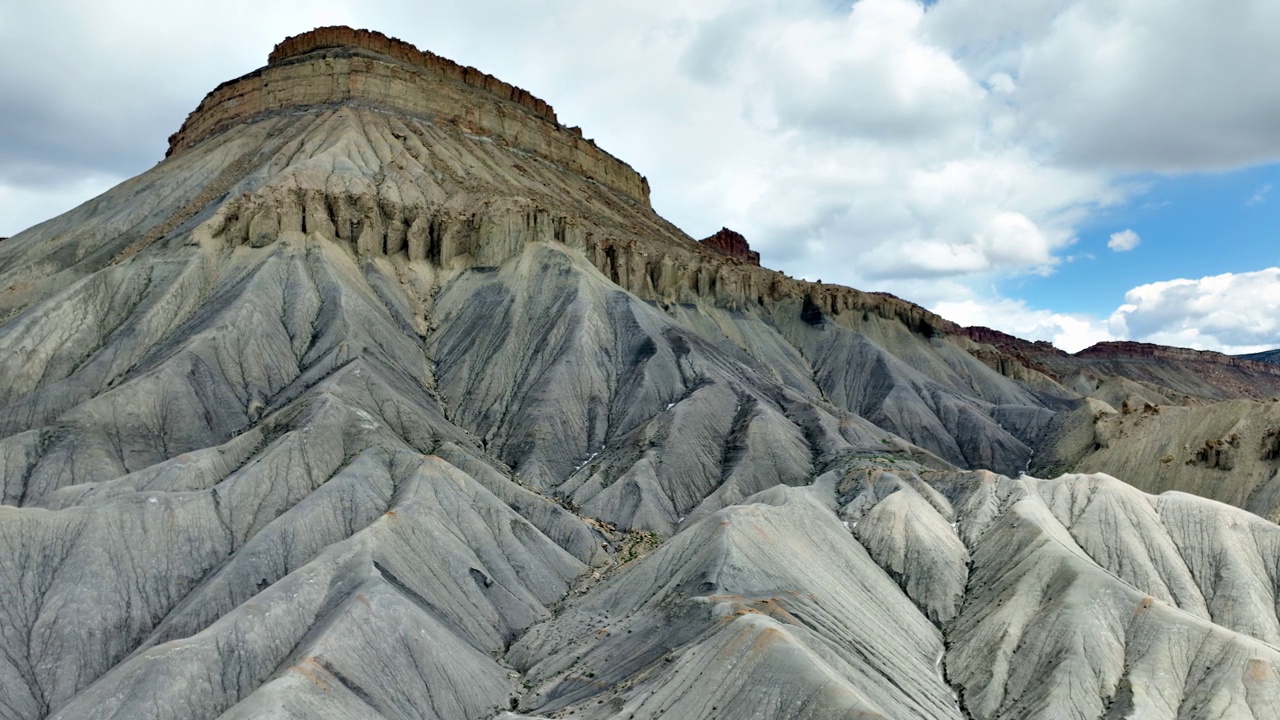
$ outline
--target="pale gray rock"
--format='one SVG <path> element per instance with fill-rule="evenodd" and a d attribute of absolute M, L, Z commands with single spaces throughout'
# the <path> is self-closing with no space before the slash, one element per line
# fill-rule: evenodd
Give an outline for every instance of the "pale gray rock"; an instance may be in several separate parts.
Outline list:
<path fill-rule="evenodd" d="M 895 580 L 935 625 L 944 626 L 955 617 L 965 593 L 969 559 L 968 550 L 956 533 L 955 513 L 947 499 L 911 472 L 896 473 L 872 470 L 851 473 L 840 486 L 842 498 L 852 496 L 843 506 L 840 515 L 879 566 Z"/>
<path fill-rule="evenodd" d="M 1143 510 L 1177 498 L 1156 500 L 1102 476 L 1068 476 L 1054 481 L 986 479 L 977 487 L 961 491 L 991 496 L 999 511 L 994 517 L 980 510 L 986 503 L 974 504 L 982 530 L 972 549 L 972 569 L 962 611 L 948 630 L 947 674 L 961 687 L 964 706 L 976 718 L 1063 717 L 1275 717 L 1280 709 L 1275 700 L 1277 649 L 1265 638 L 1275 617 L 1274 604 L 1257 617 L 1258 606 L 1222 607 L 1211 622 L 1203 617 L 1205 593 L 1223 578 L 1196 578 L 1188 585 L 1187 551 L 1165 554 L 1177 544 L 1170 527 Z M 1195 500 L 1200 515 L 1191 522 L 1203 530 L 1247 520 L 1268 535 L 1280 529 L 1232 507 Z M 1223 576 L 1273 598 L 1272 581 L 1224 564 Z M 1214 555 L 1244 552 L 1239 542 L 1221 537 L 1201 550 Z M 1093 558 L 1076 540 L 1078 536 L 1098 551 L 1097 539 L 1109 537 L 1105 552 Z M 1050 505 L 1069 515 L 1071 527 L 1064 525 Z M 1134 532 L 1135 524 L 1155 533 L 1151 537 Z"/>
<path fill-rule="evenodd" d="M 942 634 L 921 615 L 836 518 L 820 488 L 798 489 L 777 486 L 693 524 L 648 556 L 519 641 L 508 656 L 518 668 L 525 668 L 535 687 L 529 703 L 545 712 L 572 706 L 577 714 L 589 717 L 833 717 L 962 717 L 936 664 L 943 651 Z"/>
<path fill-rule="evenodd" d="M 247 92 L 225 110 L 324 89 L 334 67 L 380 67 L 379 82 L 348 86 L 369 96 L 302 103 L 191 131 L 171 158 L 82 206 L 0 243 L 0 718 L 534 718 L 538 717 L 933 718 L 1278 718 L 1280 527 L 1241 510 L 1184 494 L 1147 495 L 1105 474 L 1072 474 L 1046 481 L 1018 475 L 1042 448 L 1056 459 L 1093 452 L 1095 420 L 1113 409 L 1030 371 L 1005 376 L 923 310 L 901 301 L 809 284 L 704 252 L 649 209 L 644 181 L 514 90 L 469 74 L 451 75 L 424 55 L 383 56 L 376 46 L 319 48 L 272 69 L 301 79 Z M 405 109 L 445 97 L 475 100 L 470 116 Z M 1268 473 L 1245 498 L 1261 504 L 1280 487 Z M 398 81 L 430 82 L 433 94 L 392 95 Z"/>

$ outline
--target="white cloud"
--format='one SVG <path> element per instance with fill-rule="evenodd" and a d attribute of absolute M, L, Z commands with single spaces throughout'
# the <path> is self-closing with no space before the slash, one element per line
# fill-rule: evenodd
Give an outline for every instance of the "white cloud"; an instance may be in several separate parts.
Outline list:
<path fill-rule="evenodd" d="M 1142 285 L 1126 292 L 1125 301 L 1109 318 L 1111 333 L 1150 342 L 1200 349 L 1214 349 L 1230 353 L 1252 352 L 1280 346 L 1280 268 L 1273 267 L 1256 272 L 1230 273 L 1193 279 L 1179 279 Z"/>
<path fill-rule="evenodd" d="M 798 10 L 794 3 L 733 3 L 720 15 L 698 24 L 679 67 L 704 89 L 743 108 L 737 117 L 717 116 L 703 145 L 671 156 L 670 174 L 682 173 L 691 161 L 718 167 L 714 181 L 669 193 L 655 180 L 655 205 L 687 228 L 681 217 L 703 217 L 707 231 L 726 223 L 744 232 L 770 265 L 800 276 L 814 276 L 861 287 L 893 285 L 910 278 L 970 278 L 984 284 L 991 275 L 1050 272 L 1063 249 L 1075 242 L 1074 226 L 1094 208 L 1121 203 L 1128 191 L 1089 169 L 1054 166 L 1040 153 L 1007 136 L 1017 127 L 1014 109 L 994 97 L 1012 93 L 1016 82 L 1008 74 L 994 73 L 982 84 L 956 58 L 954 49 L 935 43 L 927 33 L 930 12 L 913 0 L 860 0 L 845 15 Z M 682 117 L 671 135 L 690 132 L 689 121 Z M 717 156 L 699 160 L 708 146 L 726 150 Z"/>
<path fill-rule="evenodd" d="M 1003 94 L 1008 94 L 1014 92 L 1016 85 L 1013 79 L 1008 73 L 1002 72 L 998 72 L 991 75 L 987 81 L 987 87 L 993 92 Z"/>
<path fill-rule="evenodd" d="M 910 0 L 860 0 L 844 18 L 827 16 L 795 19 L 780 11 L 759 29 L 769 33 L 752 52 L 745 66 L 764 92 L 769 114 L 784 128 L 794 128 L 836 138 L 865 138 L 884 143 L 928 140 L 979 121 L 984 90 L 974 82 L 946 50 L 921 41 L 918 30 L 925 14 L 923 7 Z"/>
<path fill-rule="evenodd" d="M 966 64 L 984 76 L 998 70 L 1010 74 L 1018 88 L 1008 100 L 1018 108 L 1020 128 L 1026 142 L 1046 142 L 1069 163 L 1134 171 L 1181 171 L 1230 168 L 1280 159 L 1280 131 L 1272 120 L 1280 111 L 1280 88 L 1257 83 L 1259 68 L 1276 68 L 1280 56 L 1273 29 L 1280 26 L 1280 4 L 1267 0 L 1233 0 L 1229 5 L 1211 0 L 1041 0 L 1035 3 L 1004 0 L 943 0 L 931 14 L 931 31 L 950 47 L 976 46 L 983 49 L 966 55 Z"/>
<path fill-rule="evenodd" d="M 1047 341 L 1068 352 L 1076 352 L 1099 342 L 1120 339 L 1111 333 L 1105 320 L 1083 314 L 1067 314 L 1029 307 L 1023 301 L 1004 298 L 984 299 L 973 298 L 957 301 L 946 301 L 935 304 L 931 310 L 962 325 L 988 327 L 1029 340 Z"/>
<path fill-rule="evenodd" d="M 1246 206 L 1254 206 L 1265 202 L 1267 196 L 1272 189 L 1272 185 L 1268 183 L 1260 187 L 1246 202 Z"/>
<path fill-rule="evenodd" d="M 986 326 L 1026 339 L 1048 341 L 1067 352 L 1075 352 L 1101 341 L 1132 340 L 1236 354 L 1255 352 L 1280 347 L 1280 267 L 1253 272 L 1230 273 L 1193 279 L 1178 279 L 1141 285 L 1126 292 L 1125 302 L 1106 319 L 1086 314 L 1072 314 L 1031 307 L 1021 300 L 978 295 L 956 286 L 937 290 L 931 295 L 926 287 L 911 288 L 926 297 L 925 306 L 958 324 Z"/>
<path fill-rule="evenodd" d="M 1116 252 L 1125 252 L 1130 251 L 1137 247 L 1141 241 L 1139 235 L 1131 229 L 1127 229 L 1122 231 L 1111 234 L 1107 244 L 1108 248 Z"/>

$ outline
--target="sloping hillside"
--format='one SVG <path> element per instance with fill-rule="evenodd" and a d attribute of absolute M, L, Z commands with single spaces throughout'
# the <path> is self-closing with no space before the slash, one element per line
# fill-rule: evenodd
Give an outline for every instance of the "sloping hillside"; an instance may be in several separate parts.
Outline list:
<path fill-rule="evenodd" d="M 1103 473 L 1040 480 L 1018 475 L 1068 416 L 1094 402 L 1014 354 L 964 336 L 949 322 L 897 298 L 801 282 L 699 245 L 651 211 L 645 179 L 557 120 L 551 107 L 521 89 L 377 34 L 331 27 L 284 41 L 266 67 L 216 88 L 173 138 L 169 157 L 150 171 L 0 244 L 0 441 L 0 718 L 461 718 L 522 717 L 840 718 L 1280 717 L 1279 527 L 1245 511 L 1179 492 L 1151 497 Z"/>

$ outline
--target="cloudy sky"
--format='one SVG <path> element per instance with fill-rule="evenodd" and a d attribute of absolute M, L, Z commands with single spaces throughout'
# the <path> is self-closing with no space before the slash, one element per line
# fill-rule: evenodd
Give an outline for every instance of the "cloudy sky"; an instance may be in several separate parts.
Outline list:
<path fill-rule="evenodd" d="M 552 103 L 565 124 L 575 125 L 650 178 L 656 210 L 697 238 L 729 225 L 745 234 L 769 266 L 802 277 L 897 293 L 965 324 L 982 324 L 1076 350 L 1100 340 L 1125 338 L 1238 353 L 1280 346 L 1280 5 L 1272 0 L 768 0 L 540 0 L 399 1 L 335 0 L 159 3 L 1 0 L 0 5 L 0 236 L 10 235 L 78 204 L 161 159 L 168 136 L 214 85 L 262 65 L 275 41 L 321 24 L 375 28 L 519 85 Z"/>

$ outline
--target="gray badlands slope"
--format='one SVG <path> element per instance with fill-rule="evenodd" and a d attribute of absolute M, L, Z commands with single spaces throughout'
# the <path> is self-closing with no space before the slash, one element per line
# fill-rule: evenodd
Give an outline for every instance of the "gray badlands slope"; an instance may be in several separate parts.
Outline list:
<path fill-rule="evenodd" d="M 1280 520 L 1280 372 L 1280 366 L 1263 362 L 1268 354 L 1233 357 L 1217 353 L 1131 342 L 1104 342 L 1071 355 L 1043 343 L 1032 343 L 985 328 L 964 328 L 958 331 L 998 355 L 993 365 L 1033 368 L 1077 393 L 1083 401 L 1058 412 L 1031 442 L 1035 452 L 1027 472 L 1044 478 L 1070 471 L 1108 472 L 1147 492 L 1184 491 L 1233 504 L 1275 521 Z"/>
<path fill-rule="evenodd" d="M 1103 474 L 1017 480 L 1042 432 L 1081 404 L 1078 394 L 1039 372 L 944 331 L 947 322 L 898 299 L 795 281 L 702 248 L 651 212 L 644 179 L 556 120 L 550 108 L 521 90 L 377 35 L 337 27 L 282 42 L 268 67 L 217 89 L 174 137 L 170 157 L 150 171 L 0 247 L 0 718 L 498 717 L 843 718 L 1280 718 L 1280 527 L 1240 509 L 1179 493 L 1152 497 Z"/>

